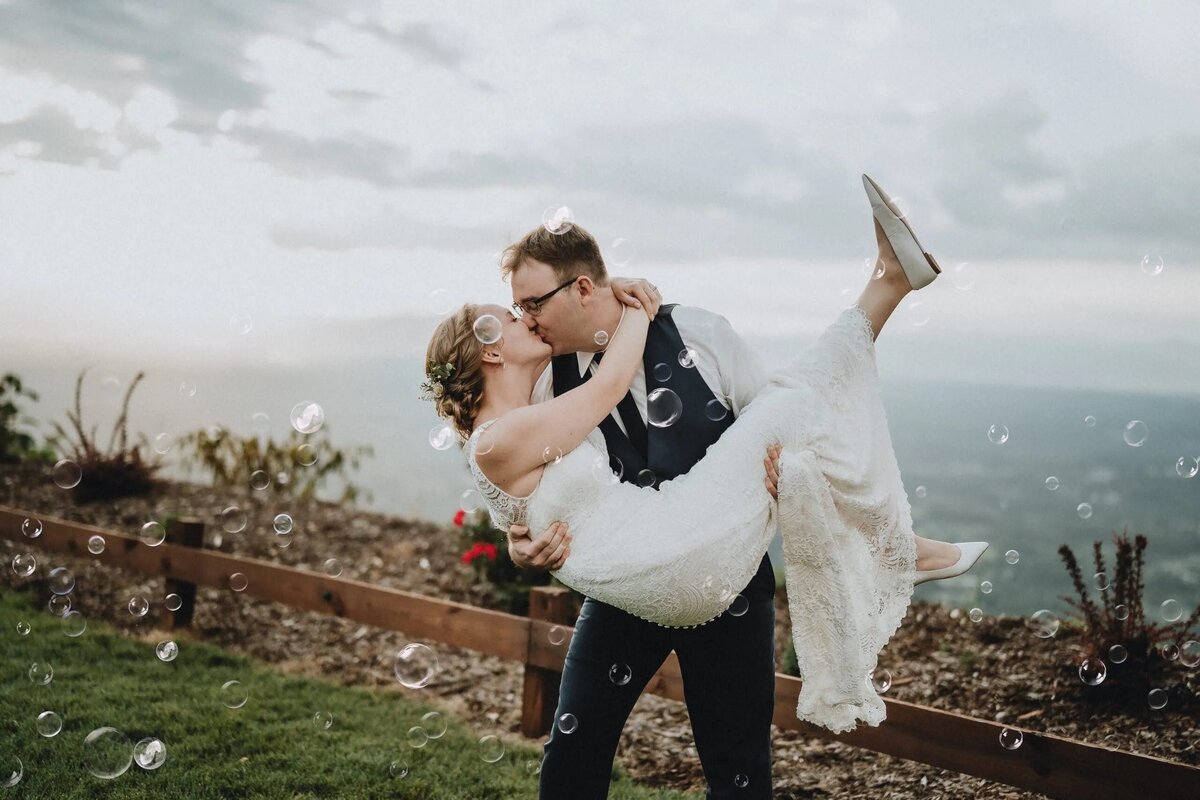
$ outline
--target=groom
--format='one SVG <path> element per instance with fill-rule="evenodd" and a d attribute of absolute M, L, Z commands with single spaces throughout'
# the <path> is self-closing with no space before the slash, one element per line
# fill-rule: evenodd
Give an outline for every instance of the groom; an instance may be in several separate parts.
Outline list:
<path fill-rule="evenodd" d="M 646 684 L 672 650 L 677 653 L 695 742 L 708 785 L 708 798 L 768 798 L 772 796 L 770 741 L 775 679 L 774 634 L 774 573 L 766 555 L 747 586 L 729 588 L 745 597 L 712 622 L 690 629 L 664 628 L 587 597 L 583 604 L 565 662 L 555 720 L 569 713 L 577 721 L 574 729 L 556 723 L 546 744 L 540 779 L 540 797 L 547 800 L 606 798 L 613 761 L 625 721 Z M 669 305 L 659 308 L 650 325 L 642 363 L 625 398 L 601 425 L 612 465 L 622 481 L 653 487 L 688 472 L 768 380 L 761 363 L 722 316 L 694 307 Z M 506 250 L 500 268 L 511 284 L 516 314 L 552 348 L 553 358 L 534 389 L 532 401 L 542 402 L 587 380 L 622 315 L 623 303 L 615 296 L 596 241 L 578 225 L 558 235 L 539 227 Z M 570 541 L 556 523 L 532 540 L 522 527 L 509 530 L 509 552 L 517 566 L 528 569 L 560 568 Z M 647 395 L 660 387 L 672 390 L 683 403 L 679 417 L 667 426 L 658 409 L 647 409 Z M 642 283 L 636 292 L 653 315 L 658 299 L 657 289 Z"/>

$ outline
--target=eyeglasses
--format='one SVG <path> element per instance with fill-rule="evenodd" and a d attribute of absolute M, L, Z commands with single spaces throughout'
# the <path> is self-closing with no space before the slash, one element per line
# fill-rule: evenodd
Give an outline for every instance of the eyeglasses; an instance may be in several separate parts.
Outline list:
<path fill-rule="evenodd" d="M 575 282 L 578 276 L 576 276 L 565 282 L 549 292 L 539 297 L 512 303 L 512 307 L 517 317 L 520 318 L 526 313 L 535 316 L 539 315 L 542 311 L 543 304 L 560 291 Z"/>

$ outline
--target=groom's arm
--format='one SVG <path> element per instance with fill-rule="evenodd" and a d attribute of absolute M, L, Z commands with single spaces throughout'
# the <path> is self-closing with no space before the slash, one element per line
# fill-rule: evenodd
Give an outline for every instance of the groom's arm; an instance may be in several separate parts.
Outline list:
<path fill-rule="evenodd" d="M 734 329 L 725 317 L 702 308 L 691 306 L 678 306 L 672 314 L 686 344 L 697 351 L 697 368 L 714 393 L 737 416 L 768 383 L 768 374 L 761 358 Z"/>

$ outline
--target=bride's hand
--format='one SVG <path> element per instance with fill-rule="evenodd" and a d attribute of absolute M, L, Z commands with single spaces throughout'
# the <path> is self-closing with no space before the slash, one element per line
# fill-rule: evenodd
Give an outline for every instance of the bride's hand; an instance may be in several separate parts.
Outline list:
<path fill-rule="evenodd" d="M 764 464 L 766 472 L 766 476 L 763 483 L 774 500 L 778 501 L 779 468 L 779 458 L 782 449 L 782 445 L 771 445 L 767 451 L 768 455 L 764 459 Z"/>
<path fill-rule="evenodd" d="M 530 538 L 528 526 L 514 524 L 509 528 L 507 534 L 509 554 L 514 564 L 524 570 L 546 570 L 555 571 L 561 569 L 570 552 L 570 543 L 572 538 L 565 523 L 556 521 L 551 523 L 547 530 L 534 539 Z"/>
<path fill-rule="evenodd" d="M 616 277 L 610 277 L 610 285 L 616 298 L 626 305 L 636 308 L 645 308 L 648 317 L 653 320 L 662 303 L 662 297 L 657 287 L 648 280 Z"/>

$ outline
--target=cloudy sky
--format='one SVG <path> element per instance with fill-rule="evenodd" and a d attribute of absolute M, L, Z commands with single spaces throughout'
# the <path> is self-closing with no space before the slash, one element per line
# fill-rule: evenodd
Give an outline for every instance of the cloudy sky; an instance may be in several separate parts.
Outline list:
<path fill-rule="evenodd" d="M 948 274 L 904 306 L 888 339 L 908 371 L 925 376 L 1200 393 L 1200 192 L 1200 52 L 1190 37 L 1200 26 L 1196 4 L 787 2 L 591 3 L 211 2 L 184 4 L 0 0 L 0 365 L 117 351 L 128 357 L 292 363 L 419 354 L 445 300 L 505 300 L 495 263 L 497 251 L 540 221 L 545 208 L 566 204 L 601 242 L 616 273 L 650 276 L 672 300 L 710 306 L 755 340 L 807 340 L 855 295 L 875 243 L 859 173 L 870 172 L 898 201 Z"/>

